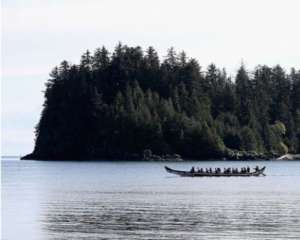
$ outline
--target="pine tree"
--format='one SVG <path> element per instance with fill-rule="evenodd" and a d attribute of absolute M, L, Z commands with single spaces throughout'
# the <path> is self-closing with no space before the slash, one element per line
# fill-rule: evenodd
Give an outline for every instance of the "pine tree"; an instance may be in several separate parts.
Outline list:
<path fill-rule="evenodd" d="M 252 97 L 252 86 L 248 75 L 246 71 L 244 66 L 242 65 L 238 71 L 236 78 L 236 87 L 237 107 L 237 114 L 242 125 L 246 125 L 248 124 L 251 117 L 252 111 L 251 101 Z"/>

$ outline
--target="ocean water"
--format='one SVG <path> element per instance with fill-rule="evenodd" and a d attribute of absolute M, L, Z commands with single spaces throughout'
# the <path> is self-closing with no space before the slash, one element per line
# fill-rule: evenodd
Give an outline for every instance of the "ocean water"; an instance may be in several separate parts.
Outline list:
<path fill-rule="evenodd" d="M 179 162 L 158 163 L 152 162 L 110 162 L 22 161 L 15 159 L 2 159 L 2 240 L 41 239 L 52 240 L 83 239 L 87 240 L 100 239 L 217 239 L 265 239 L 300 239 L 300 162 L 269 161 L 259 162 L 229 162 L 225 161 Z M 192 166 L 207 167 L 219 167 L 266 166 L 266 177 L 255 177 L 243 178 L 239 177 L 219 178 L 184 178 L 169 174 L 163 168 L 166 164 L 173 168 L 187 170 Z"/>

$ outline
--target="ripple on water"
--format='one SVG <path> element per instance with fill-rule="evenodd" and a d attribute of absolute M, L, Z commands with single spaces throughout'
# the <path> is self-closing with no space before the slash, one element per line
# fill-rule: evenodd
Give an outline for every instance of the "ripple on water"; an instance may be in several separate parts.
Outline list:
<path fill-rule="evenodd" d="M 276 195 L 269 194 L 258 197 L 240 195 L 238 200 L 228 196 L 218 197 L 190 194 L 178 195 L 162 193 L 151 197 L 151 194 L 113 193 L 95 193 L 86 201 L 69 201 L 67 205 L 65 202 L 51 202 L 44 206 L 47 210 L 43 220 L 43 225 L 52 235 L 53 239 L 63 233 L 66 238 L 76 235 L 81 239 L 96 239 L 100 238 L 117 239 L 196 239 L 202 237 L 206 239 L 300 239 L 299 220 L 300 213 L 299 200 L 288 198 L 277 199 Z"/>

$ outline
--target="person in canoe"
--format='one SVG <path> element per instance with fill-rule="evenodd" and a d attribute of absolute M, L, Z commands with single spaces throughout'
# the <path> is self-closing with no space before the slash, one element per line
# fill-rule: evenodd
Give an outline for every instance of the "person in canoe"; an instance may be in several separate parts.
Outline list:
<path fill-rule="evenodd" d="M 225 176 L 243 176 L 247 177 L 254 176 L 258 177 L 259 176 L 266 176 L 263 171 L 267 168 L 265 166 L 261 168 L 260 169 L 257 165 L 251 173 L 251 171 L 249 166 L 240 168 L 227 168 L 221 169 L 223 170 L 217 168 L 217 173 L 219 173 L 220 174 L 216 174 L 215 168 L 211 174 L 210 172 L 210 168 L 201 168 L 200 171 L 204 171 L 202 173 L 196 172 L 194 167 L 189 171 L 175 170 L 165 166 L 166 171 L 170 173 L 182 176 L 196 177 Z"/>

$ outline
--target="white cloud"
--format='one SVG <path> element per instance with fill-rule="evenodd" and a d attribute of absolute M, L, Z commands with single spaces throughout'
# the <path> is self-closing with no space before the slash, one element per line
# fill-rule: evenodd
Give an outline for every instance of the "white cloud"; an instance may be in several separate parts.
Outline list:
<path fill-rule="evenodd" d="M 34 134 L 33 129 L 27 128 L 29 129 L 3 129 L 2 132 L 1 146 L 2 150 L 2 155 L 15 155 L 22 156 L 31 152 L 33 149 L 32 147 L 34 143 Z"/>

